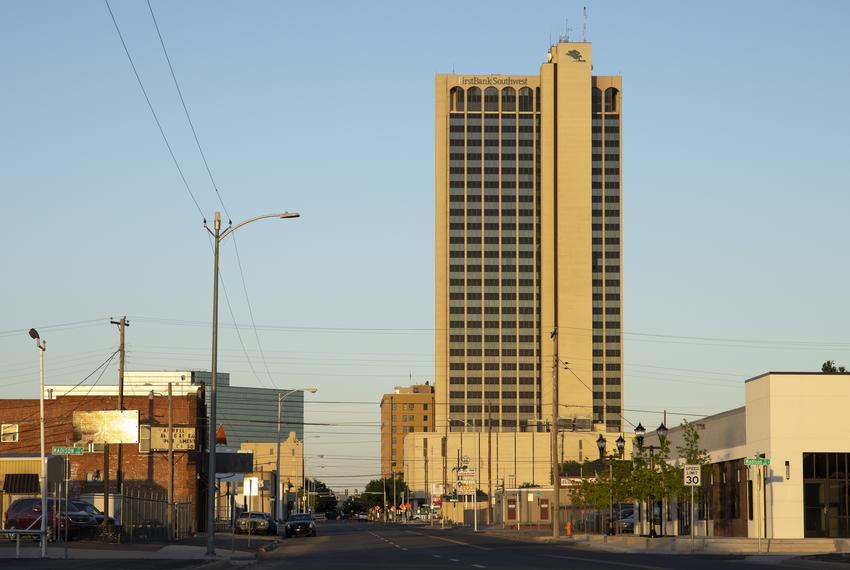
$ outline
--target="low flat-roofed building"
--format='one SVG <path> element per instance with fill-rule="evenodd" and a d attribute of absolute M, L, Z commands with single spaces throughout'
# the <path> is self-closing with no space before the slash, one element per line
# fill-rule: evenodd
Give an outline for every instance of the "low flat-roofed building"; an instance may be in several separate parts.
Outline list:
<path fill-rule="evenodd" d="M 710 475 L 703 490 L 710 495 L 708 533 L 717 536 L 741 536 L 786 539 L 825 537 L 850 538 L 850 421 L 847 405 L 850 400 L 850 374 L 836 373 L 768 372 L 745 381 L 745 406 L 701 419 L 700 443 L 711 455 Z M 669 429 L 670 449 L 683 444 L 682 427 Z M 746 465 L 746 459 L 762 456 L 770 465 Z M 646 435 L 645 445 L 659 445 L 658 435 L 653 432 Z"/>

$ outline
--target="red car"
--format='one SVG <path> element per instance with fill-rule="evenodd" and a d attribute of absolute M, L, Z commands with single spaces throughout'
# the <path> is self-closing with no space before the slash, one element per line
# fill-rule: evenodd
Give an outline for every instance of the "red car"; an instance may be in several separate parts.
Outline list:
<path fill-rule="evenodd" d="M 98 526 L 94 517 L 88 513 L 79 510 L 70 502 L 70 509 L 66 507 L 65 503 L 60 504 L 59 513 L 55 512 L 56 501 L 48 500 L 48 528 L 50 535 L 55 537 L 58 529 L 59 537 L 64 537 L 65 528 L 67 524 L 69 538 L 77 538 L 93 535 Z M 40 498 L 16 499 L 10 506 L 5 515 L 5 527 L 9 529 L 32 530 L 39 530 L 42 504 Z"/>

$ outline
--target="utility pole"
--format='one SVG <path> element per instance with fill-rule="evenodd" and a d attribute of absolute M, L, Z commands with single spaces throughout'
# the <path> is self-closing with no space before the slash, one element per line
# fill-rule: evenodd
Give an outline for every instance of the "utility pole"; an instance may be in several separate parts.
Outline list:
<path fill-rule="evenodd" d="M 173 402 L 172 383 L 168 382 L 168 452 L 169 474 L 167 491 L 168 495 L 168 511 L 167 515 L 168 535 L 169 540 L 172 540 L 174 536 L 173 527 L 174 505 L 174 462 L 173 447 L 174 439 L 173 428 Z"/>
<path fill-rule="evenodd" d="M 119 410 L 124 411 L 124 405 L 123 399 L 124 391 L 125 353 L 125 328 L 130 325 L 125 315 L 118 321 L 111 320 L 110 323 L 118 326 L 119 332 L 119 358 L 118 381 L 118 400 Z M 117 465 L 116 480 L 118 492 L 123 494 L 123 446 L 117 443 Z M 106 447 L 103 453 L 107 453 Z"/>
<path fill-rule="evenodd" d="M 550 429 L 551 449 L 551 462 L 553 486 L 553 504 L 552 527 L 552 535 L 554 539 L 558 539 L 560 535 L 560 472 L 558 460 L 558 437 L 559 393 L 558 374 L 559 370 L 558 345 L 558 330 L 556 326 L 550 336 L 553 341 L 553 383 L 552 406 L 552 424 Z"/>

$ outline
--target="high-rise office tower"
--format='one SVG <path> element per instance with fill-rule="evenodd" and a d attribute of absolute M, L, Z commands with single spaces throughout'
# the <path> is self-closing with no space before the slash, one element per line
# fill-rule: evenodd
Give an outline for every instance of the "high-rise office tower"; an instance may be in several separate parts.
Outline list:
<path fill-rule="evenodd" d="M 526 76 L 437 74 L 436 78 L 436 431 L 521 430 L 543 430 L 551 416 L 555 354 L 559 361 L 559 416 L 567 425 L 614 432 L 622 430 L 621 179 L 621 77 L 592 75 L 592 44 L 561 42 L 551 48 L 537 75 Z"/>

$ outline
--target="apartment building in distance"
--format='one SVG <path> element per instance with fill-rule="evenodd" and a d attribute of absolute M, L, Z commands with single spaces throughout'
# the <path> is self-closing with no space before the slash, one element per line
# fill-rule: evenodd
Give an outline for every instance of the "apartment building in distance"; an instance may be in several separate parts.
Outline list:
<path fill-rule="evenodd" d="M 380 406 L 381 414 L 381 469 L 382 477 L 391 477 L 393 473 L 404 475 L 404 438 L 408 433 L 419 432 L 434 432 L 435 426 L 434 395 L 434 387 L 427 382 L 425 384 L 406 386 L 396 386 L 393 393 L 383 395 Z"/>
<path fill-rule="evenodd" d="M 582 431 L 621 432 L 623 403 L 621 268 L 621 77 L 593 75 L 591 43 L 560 41 L 545 54 L 539 74 L 522 76 L 437 74 L 435 84 L 435 264 L 435 395 L 437 432 L 447 436 L 455 432 L 505 431 L 509 432 L 544 431 L 552 419 L 552 397 L 558 397 L 559 417 Z M 560 390 L 553 396 L 553 366 L 557 354 Z"/>

